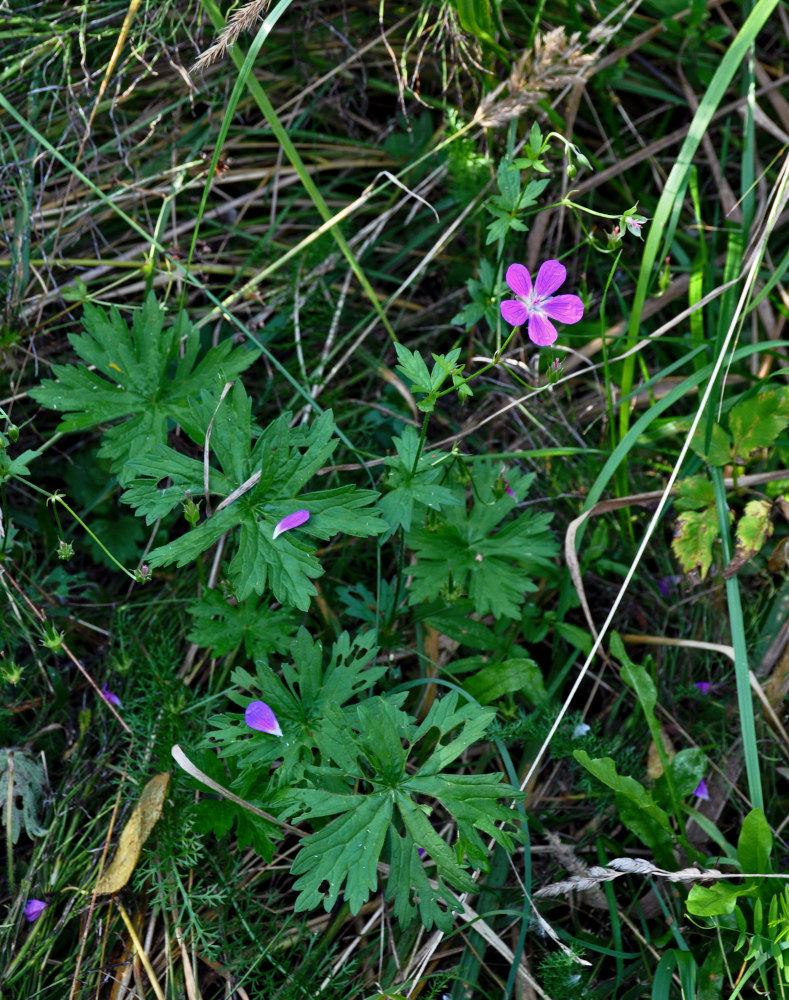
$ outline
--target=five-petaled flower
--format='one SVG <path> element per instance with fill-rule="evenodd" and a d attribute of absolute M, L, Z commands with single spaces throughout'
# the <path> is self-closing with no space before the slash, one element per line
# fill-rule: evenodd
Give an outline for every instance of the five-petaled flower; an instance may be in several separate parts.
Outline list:
<path fill-rule="evenodd" d="M 279 737 L 283 735 L 278 721 L 274 712 L 265 702 L 259 701 L 253 701 L 247 707 L 245 711 L 245 722 L 247 726 L 261 732 Z"/>
<path fill-rule="evenodd" d="M 102 687 L 102 696 L 106 702 L 116 707 L 121 708 L 122 704 L 120 699 L 117 694 L 109 690 L 107 683 L 105 682 Z"/>
<path fill-rule="evenodd" d="M 308 510 L 298 510 L 280 520 L 274 528 L 272 538 L 275 539 L 281 534 L 292 529 L 300 526 L 309 520 L 310 514 Z"/>
<path fill-rule="evenodd" d="M 41 916 L 48 903 L 37 899 L 32 898 L 27 900 L 24 909 L 25 918 L 30 922 L 37 920 Z"/>
<path fill-rule="evenodd" d="M 520 326 L 528 322 L 528 337 L 539 346 L 549 346 L 557 339 L 558 333 L 551 320 L 567 324 L 577 323 L 584 315 L 584 307 L 580 298 L 573 294 L 553 295 L 566 279 L 566 269 L 558 260 L 548 260 L 541 265 L 533 285 L 529 271 L 524 265 L 516 263 L 509 266 L 505 276 L 507 284 L 518 298 L 502 300 L 501 314 L 505 321 L 514 326 Z"/>

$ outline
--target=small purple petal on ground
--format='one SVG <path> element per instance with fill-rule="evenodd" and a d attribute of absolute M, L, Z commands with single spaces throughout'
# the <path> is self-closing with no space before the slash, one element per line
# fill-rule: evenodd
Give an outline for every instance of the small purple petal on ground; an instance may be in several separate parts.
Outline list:
<path fill-rule="evenodd" d="M 706 782 L 703 778 L 699 783 L 693 794 L 698 798 L 705 801 L 708 801 L 710 797 Z"/>
<path fill-rule="evenodd" d="M 566 268 L 558 260 L 548 260 L 543 263 L 538 272 L 534 287 L 535 298 L 541 300 L 553 294 L 566 280 Z"/>
<path fill-rule="evenodd" d="M 25 917 L 30 923 L 38 919 L 48 904 L 41 900 L 30 898 L 26 903 L 24 910 Z"/>
<path fill-rule="evenodd" d="M 273 710 L 265 703 L 261 701 L 253 701 L 247 707 L 245 711 L 245 721 L 246 725 L 255 730 L 279 737 L 282 737 L 282 731 Z"/>
<path fill-rule="evenodd" d="M 123 704 L 117 694 L 109 690 L 108 686 L 105 682 L 102 687 L 102 696 L 104 700 L 116 707 L 121 708 Z"/>
<path fill-rule="evenodd" d="M 711 687 L 711 683 L 706 681 L 699 682 L 695 682 L 695 685 L 698 690 L 700 694 L 707 695 L 709 692 Z"/>
<path fill-rule="evenodd" d="M 425 849 L 421 847 L 417 847 L 418 855 L 421 859 L 426 853 L 426 849 Z"/>
<path fill-rule="evenodd" d="M 668 596 L 675 588 L 679 583 L 682 578 L 678 575 L 672 575 L 659 578 L 658 583 L 659 588 L 664 596 Z"/>
<path fill-rule="evenodd" d="M 306 510 L 298 510 L 280 520 L 273 530 L 273 539 L 276 539 L 280 534 L 302 525 L 310 518 L 310 513 Z"/>

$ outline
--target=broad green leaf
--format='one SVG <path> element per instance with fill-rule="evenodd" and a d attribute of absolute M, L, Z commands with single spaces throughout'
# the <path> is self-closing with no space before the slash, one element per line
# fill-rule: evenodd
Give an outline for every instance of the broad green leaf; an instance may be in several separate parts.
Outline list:
<path fill-rule="evenodd" d="M 716 423 L 712 427 L 709 445 L 706 450 L 704 446 L 706 430 L 700 428 L 694 436 L 691 445 L 694 451 L 706 462 L 710 465 L 718 467 L 728 464 L 732 458 L 732 442 L 730 437 L 723 427 Z"/>
<path fill-rule="evenodd" d="M 688 912 L 696 916 L 712 916 L 729 914 L 734 911 L 738 897 L 745 895 L 752 895 L 751 891 L 727 882 L 721 882 L 711 886 L 694 885 L 691 889 L 686 904 Z"/>
<path fill-rule="evenodd" d="M 610 757 L 592 759 L 585 750 L 574 750 L 574 758 L 593 775 L 656 822 L 668 835 L 672 834 L 669 815 L 654 801 L 648 791 L 634 778 L 618 774 L 615 762 Z"/>
<path fill-rule="evenodd" d="M 112 459 L 112 468 L 124 485 L 130 479 L 129 459 L 140 459 L 167 440 L 168 420 L 190 429 L 189 399 L 207 389 L 219 391 L 225 381 L 231 381 L 255 360 L 259 352 L 234 346 L 229 338 L 207 351 L 201 359 L 200 335 L 182 312 L 171 325 L 164 327 L 165 316 L 152 291 L 133 317 L 131 329 L 114 306 L 108 313 L 87 302 L 84 308 L 83 319 L 86 333 L 68 337 L 77 355 L 96 370 L 92 371 L 83 365 L 55 365 L 51 368 L 56 381 L 46 380 L 29 392 L 32 398 L 43 405 L 66 414 L 57 429 L 62 432 L 82 429 L 127 418 L 104 432 L 99 456 Z"/>
<path fill-rule="evenodd" d="M 769 825 L 763 812 L 759 809 L 752 809 L 743 820 L 737 846 L 738 860 L 743 872 L 754 874 L 769 874 L 772 870 L 770 859 L 773 843 L 773 838 Z"/>
<path fill-rule="evenodd" d="M 789 424 L 789 386 L 772 388 L 746 400 L 732 408 L 729 415 L 729 424 L 733 440 L 733 454 L 737 461 L 745 464 L 753 451 L 772 446 L 778 436 Z"/>
<path fill-rule="evenodd" d="M 697 510 L 715 506 L 715 500 L 713 484 L 708 477 L 696 476 L 680 480 L 677 486 L 677 495 L 674 502 L 679 510 Z"/>
<path fill-rule="evenodd" d="M 541 671 L 535 662 L 529 658 L 514 658 L 490 665 L 464 680 L 464 687 L 480 704 L 487 705 L 510 693 L 521 693 L 535 708 L 546 708 L 549 701 Z"/>

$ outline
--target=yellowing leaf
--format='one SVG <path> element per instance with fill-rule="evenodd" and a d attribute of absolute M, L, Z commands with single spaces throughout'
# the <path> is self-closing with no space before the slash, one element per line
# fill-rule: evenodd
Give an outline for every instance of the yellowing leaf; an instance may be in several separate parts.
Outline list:
<path fill-rule="evenodd" d="M 771 516 L 772 506 L 768 499 L 755 499 L 746 504 L 744 512 L 737 525 L 736 532 L 736 548 L 734 556 L 724 570 L 724 577 L 728 578 L 736 574 L 740 568 L 760 551 L 773 532 L 774 526 Z"/>
<path fill-rule="evenodd" d="M 140 798 L 122 832 L 115 855 L 110 865 L 97 882 L 95 893 L 116 893 L 125 886 L 133 873 L 142 847 L 160 816 L 170 779 L 170 771 L 156 775 L 148 781 L 143 790 Z"/>

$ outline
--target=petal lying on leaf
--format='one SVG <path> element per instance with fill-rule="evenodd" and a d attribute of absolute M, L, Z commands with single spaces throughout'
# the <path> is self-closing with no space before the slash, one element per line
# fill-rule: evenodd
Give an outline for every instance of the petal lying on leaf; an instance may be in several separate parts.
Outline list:
<path fill-rule="evenodd" d="M 287 531 L 300 526 L 309 520 L 310 515 L 307 510 L 298 510 L 280 520 L 273 530 L 273 539 L 275 539 L 281 534 Z"/>
<path fill-rule="evenodd" d="M 282 737 L 282 731 L 273 710 L 265 703 L 261 701 L 253 701 L 247 707 L 245 711 L 245 721 L 246 725 L 255 730 L 279 737 Z"/>

